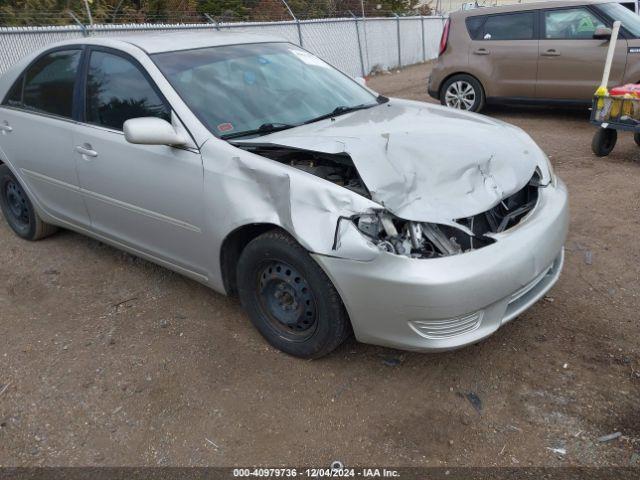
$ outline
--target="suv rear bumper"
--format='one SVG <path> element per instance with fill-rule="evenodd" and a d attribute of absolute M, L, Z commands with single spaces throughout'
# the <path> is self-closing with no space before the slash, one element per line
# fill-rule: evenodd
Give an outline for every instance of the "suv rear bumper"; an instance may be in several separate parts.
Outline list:
<path fill-rule="evenodd" d="M 432 82 L 432 78 L 433 77 L 429 76 L 427 87 L 427 91 L 430 97 L 435 98 L 433 99 L 439 100 L 439 94 L 438 89 L 433 88 Z"/>

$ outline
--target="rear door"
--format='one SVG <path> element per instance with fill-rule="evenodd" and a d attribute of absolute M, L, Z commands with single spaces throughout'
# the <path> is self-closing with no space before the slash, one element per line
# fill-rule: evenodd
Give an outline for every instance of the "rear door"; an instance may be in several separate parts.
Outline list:
<path fill-rule="evenodd" d="M 598 27 L 611 27 L 608 21 L 603 18 L 595 11 L 586 6 L 544 10 L 540 12 L 541 33 L 536 96 L 541 99 L 588 100 L 592 97 L 601 81 L 608 48 L 610 43 L 608 40 L 594 39 L 593 34 Z M 620 84 L 623 79 L 627 55 L 627 41 L 620 36 L 617 42 L 609 80 L 609 86 Z"/>
<path fill-rule="evenodd" d="M 73 120 L 74 94 L 77 88 L 77 75 L 83 51 L 82 47 L 64 47 L 47 52 L 35 60 L 16 81 L 0 108 L 0 147 L 22 181 L 41 207 L 48 213 L 62 220 L 81 226 L 88 226 L 89 222 L 87 211 L 80 192 L 72 144 L 73 129 L 77 123 Z"/>
<path fill-rule="evenodd" d="M 469 51 L 470 72 L 476 72 L 484 86 L 487 97 L 533 97 L 535 93 L 535 84 L 538 53 L 537 26 L 537 11 L 525 11 L 485 16 L 481 25 L 477 17 L 467 18 L 467 27 L 472 38 Z"/>

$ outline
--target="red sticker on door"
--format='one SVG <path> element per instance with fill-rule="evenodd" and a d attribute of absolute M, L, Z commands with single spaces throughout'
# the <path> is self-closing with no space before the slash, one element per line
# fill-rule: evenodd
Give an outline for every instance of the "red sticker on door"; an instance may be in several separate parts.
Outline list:
<path fill-rule="evenodd" d="M 223 132 L 227 132 L 233 130 L 234 126 L 230 123 L 222 123 L 217 126 L 218 131 Z"/>

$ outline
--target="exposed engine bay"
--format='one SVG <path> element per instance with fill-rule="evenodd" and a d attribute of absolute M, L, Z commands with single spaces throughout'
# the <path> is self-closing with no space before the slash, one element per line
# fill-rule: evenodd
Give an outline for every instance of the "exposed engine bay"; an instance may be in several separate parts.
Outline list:
<path fill-rule="evenodd" d="M 341 217 L 339 221 L 352 221 L 363 234 L 382 251 L 412 258 L 435 258 L 463 253 L 484 247 L 496 242 L 489 234 L 502 232 L 517 225 L 524 216 L 534 208 L 537 202 L 540 185 L 540 175 L 537 170 L 528 183 L 520 190 L 504 199 L 491 209 L 471 217 L 454 220 L 460 227 L 432 223 L 408 221 L 399 218 L 386 211 L 382 211 L 350 217 Z M 250 144 L 237 144 L 237 146 L 251 152 L 291 166 L 346 188 L 367 198 L 372 198 L 348 153 L 332 154 L 272 145 Z M 336 241 L 339 228 L 339 224 L 336 228 Z"/>
<path fill-rule="evenodd" d="M 351 190 L 367 198 L 371 198 L 370 194 L 348 154 L 329 154 L 307 150 L 267 145 L 235 144 L 239 147 L 256 154 L 291 166 Z"/>
<path fill-rule="evenodd" d="M 384 211 L 369 215 L 362 215 L 354 218 L 357 228 L 383 251 L 413 258 L 432 258 L 458 254 L 478 249 L 496 242 L 489 234 L 502 232 L 518 224 L 521 219 L 534 208 L 538 200 L 539 176 L 537 171 L 526 186 L 514 194 L 506 198 L 490 210 L 468 218 L 455 220 L 462 227 L 461 229 L 447 225 L 406 221 L 398 218 Z"/>

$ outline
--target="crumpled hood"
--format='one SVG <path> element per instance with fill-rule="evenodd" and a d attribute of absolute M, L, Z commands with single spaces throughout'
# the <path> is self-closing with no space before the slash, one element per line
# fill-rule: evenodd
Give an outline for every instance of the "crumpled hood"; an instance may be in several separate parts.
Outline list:
<path fill-rule="evenodd" d="M 392 99 L 389 103 L 330 119 L 240 142 L 278 145 L 327 153 L 348 153 L 373 199 L 398 217 L 408 220 L 450 224 L 456 219 L 464 218 L 486 211 L 527 184 L 538 165 L 545 181 L 549 175 L 544 154 L 530 138 L 520 129 L 490 118 L 420 102 Z"/>

